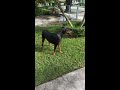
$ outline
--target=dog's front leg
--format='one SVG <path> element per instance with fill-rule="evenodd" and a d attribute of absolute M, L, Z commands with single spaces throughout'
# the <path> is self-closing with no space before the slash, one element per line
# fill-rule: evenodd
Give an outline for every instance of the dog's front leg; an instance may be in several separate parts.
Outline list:
<path fill-rule="evenodd" d="M 57 45 L 54 45 L 54 50 L 53 55 L 57 54 L 56 53 L 56 49 Z"/>
<path fill-rule="evenodd" d="M 62 53 L 61 48 L 59 43 L 58 47 L 61 54 Z"/>

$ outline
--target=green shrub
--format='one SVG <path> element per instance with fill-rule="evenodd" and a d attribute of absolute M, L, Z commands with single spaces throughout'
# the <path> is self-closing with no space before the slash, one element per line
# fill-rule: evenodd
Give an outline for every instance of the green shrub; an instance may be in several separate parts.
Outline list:
<path fill-rule="evenodd" d="M 46 15 L 59 15 L 59 10 L 55 7 L 37 7 L 36 5 L 35 10 L 35 16 Z"/>
<path fill-rule="evenodd" d="M 59 11 L 57 7 L 51 7 L 47 9 L 49 10 L 51 15 L 59 15 Z"/>
<path fill-rule="evenodd" d="M 40 7 L 36 8 L 35 12 L 35 16 L 46 15 L 50 15 L 51 14 L 50 10 L 43 8 L 38 8 Z"/>
<path fill-rule="evenodd" d="M 85 35 L 85 27 L 84 25 L 81 29 L 80 27 L 81 23 L 80 21 L 71 21 L 71 22 L 73 25 L 73 29 L 70 29 L 73 31 L 74 35 L 74 37 L 84 37 Z M 71 28 L 69 24 L 68 23 L 67 21 L 66 23 L 62 24 L 66 27 Z"/>
<path fill-rule="evenodd" d="M 85 37 L 85 28 L 81 28 L 77 29 L 72 29 L 73 32 L 75 37 Z"/>

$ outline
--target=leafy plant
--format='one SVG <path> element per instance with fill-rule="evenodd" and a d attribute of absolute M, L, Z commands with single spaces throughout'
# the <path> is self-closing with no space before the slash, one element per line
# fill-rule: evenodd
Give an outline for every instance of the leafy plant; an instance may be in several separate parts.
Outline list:
<path fill-rule="evenodd" d="M 84 37 L 85 35 L 85 26 L 84 26 L 80 28 L 80 26 L 81 22 L 79 21 L 72 21 L 73 27 L 72 29 L 69 25 L 68 22 L 67 22 L 63 24 L 66 28 L 67 27 L 71 29 L 73 33 L 73 37 Z"/>

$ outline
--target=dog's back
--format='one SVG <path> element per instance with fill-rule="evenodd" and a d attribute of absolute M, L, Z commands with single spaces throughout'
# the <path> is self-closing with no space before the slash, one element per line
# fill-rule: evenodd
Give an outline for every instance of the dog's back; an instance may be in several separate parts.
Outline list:
<path fill-rule="evenodd" d="M 54 44 L 58 44 L 60 40 L 59 39 L 56 33 L 50 33 L 49 31 L 45 30 L 43 30 L 42 33 L 42 38 L 46 39 L 45 38 L 51 43 Z"/>

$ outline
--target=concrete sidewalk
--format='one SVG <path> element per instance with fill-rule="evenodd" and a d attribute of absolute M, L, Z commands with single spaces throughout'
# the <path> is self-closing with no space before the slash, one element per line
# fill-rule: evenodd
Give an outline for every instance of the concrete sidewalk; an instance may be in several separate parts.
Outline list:
<path fill-rule="evenodd" d="M 82 69 L 79 69 L 64 75 L 63 76 L 56 79 L 43 84 L 36 87 L 35 86 L 35 90 L 85 90 L 85 68 L 80 68 Z"/>
<path fill-rule="evenodd" d="M 43 26 L 41 25 L 45 26 L 52 23 L 53 22 L 62 22 L 63 20 L 63 16 L 58 17 L 52 16 L 46 16 L 46 18 L 38 17 L 40 18 L 35 18 L 35 26 L 38 25 Z M 70 19 L 75 20 L 76 20 L 76 13 L 70 13 L 72 14 L 65 13 Z M 78 14 L 78 16 L 77 20 L 81 20 L 80 21 L 83 19 L 84 13 L 84 12 L 82 12 Z M 50 19 L 45 19 L 48 18 Z M 65 18 L 64 19 L 65 21 Z"/>
<path fill-rule="evenodd" d="M 61 15 L 60 17 L 50 16 L 46 17 L 48 16 L 44 16 L 45 18 L 40 17 L 36 18 L 35 19 L 35 27 L 37 25 L 42 26 L 46 26 L 52 23 L 53 22 L 62 22 L 63 20 L 63 16 Z M 76 20 L 76 8 L 78 7 L 74 6 L 76 7 L 71 7 L 71 13 L 64 13 L 70 18 L 68 19 L 75 20 Z M 83 18 L 85 12 L 85 8 L 79 7 L 77 20 L 80 20 L 80 22 Z M 64 7 L 61 8 L 65 9 L 65 5 Z M 61 13 L 60 12 L 60 14 L 61 14 Z M 48 18 L 48 19 L 47 20 L 47 18 Z M 65 18 L 64 19 L 65 21 Z"/>

